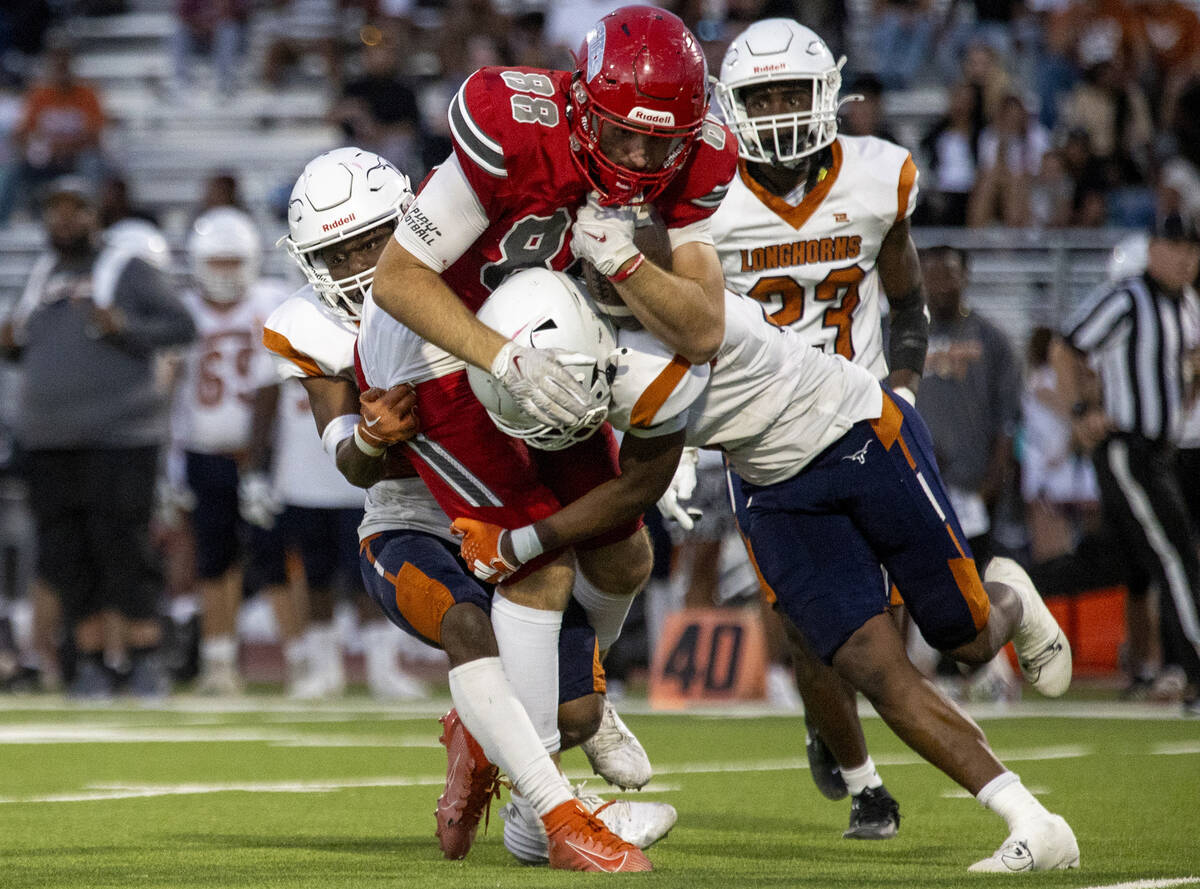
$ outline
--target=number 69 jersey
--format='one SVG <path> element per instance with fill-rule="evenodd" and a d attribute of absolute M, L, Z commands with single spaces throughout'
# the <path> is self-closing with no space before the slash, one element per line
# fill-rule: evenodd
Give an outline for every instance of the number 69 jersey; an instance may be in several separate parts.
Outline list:
<path fill-rule="evenodd" d="M 908 150 L 879 138 L 838 136 L 831 145 L 832 165 L 796 206 L 768 191 L 752 178 L 744 160 L 711 224 L 728 288 L 761 302 L 773 323 L 798 331 L 806 342 L 868 368 L 878 379 L 887 375 L 880 321 L 880 283 L 876 263 L 882 241 L 893 225 L 912 214 L 917 196 L 917 171 Z"/>
<path fill-rule="evenodd" d="M 774 484 L 792 477 L 860 420 L 878 418 L 882 410 L 882 388 L 866 368 L 808 346 L 799 333 L 770 323 L 761 305 L 727 290 L 725 297 L 725 336 L 711 367 L 694 367 L 672 354 L 646 331 L 618 331 L 618 346 L 611 354 L 607 371 L 613 382 L 609 421 L 633 435 L 656 436 L 686 428 L 686 445 L 722 449 L 739 476 L 756 485 Z"/>
<path fill-rule="evenodd" d="M 576 209 L 585 203 L 590 186 L 576 166 L 570 144 L 567 91 L 572 73 L 526 68 L 481 68 L 465 82 L 449 107 L 454 153 L 427 180 L 395 231 L 397 242 L 441 275 L 463 302 L 474 312 L 507 275 L 522 268 L 543 267 L 562 272 L 575 261 L 569 245 Z M 704 125 L 687 161 L 653 204 L 678 242 L 712 242 L 704 221 L 712 215 L 734 173 L 737 146 L 729 130 L 711 117 Z M 700 230 L 679 231 L 700 223 Z"/>

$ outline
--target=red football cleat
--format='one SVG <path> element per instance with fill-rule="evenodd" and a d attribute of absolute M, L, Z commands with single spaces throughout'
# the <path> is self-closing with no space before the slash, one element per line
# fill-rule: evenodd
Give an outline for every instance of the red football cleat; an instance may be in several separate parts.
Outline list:
<path fill-rule="evenodd" d="M 549 865 L 552 869 L 564 869 L 599 872 L 618 872 L 651 871 L 651 863 L 641 850 L 614 834 L 576 799 L 571 799 L 557 806 L 542 819 L 547 832 Z"/>
<path fill-rule="evenodd" d="M 456 860 L 464 858 L 472 846 L 481 816 L 490 812 L 490 804 L 493 797 L 499 797 L 498 767 L 489 762 L 481 747 L 461 723 L 456 710 L 452 709 L 439 720 L 445 728 L 439 741 L 447 748 L 448 762 L 445 788 L 437 803 L 436 814 L 439 845 L 447 859 Z"/>

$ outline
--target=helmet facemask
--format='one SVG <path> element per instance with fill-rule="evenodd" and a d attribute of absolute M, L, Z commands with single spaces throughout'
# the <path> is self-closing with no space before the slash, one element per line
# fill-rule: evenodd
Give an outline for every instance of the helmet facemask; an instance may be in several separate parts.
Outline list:
<path fill-rule="evenodd" d="M 846 59 L 842 57 L 835 67 L 819 75 L 791 74 L 777 80 L 767 80 L 730 87 L 722 83 L 716 84 L 716 94 L 728 124 L 738 140 L 741 157 L 748 161 L 792 168 L 799 166 L 804 159 L 832 143 L 836 139 L 841 77 L 840 70 Z M 782 87 L 794 84 L 802 84 L 808 87 L 810 98 L 808 110 L 802 111 L 756 116 L 747 107 L 747 96 L 752 98 L 755 90 L 767 85 Z M 858 97 L 847 97 L 844 102 Z"/>
<path fill-rule="evenodd" d="M 583 82 L 577 79 L 571 86 L 572 112 L 571 138 L 572 156 L 585 179 L 600 195 L 600 202 L 603 206 L 647 204 L 663 191 L 687 159 L 692 145 L 700 130 L 700 124 L 677 127 L 647 122 L 655 114 L 651 108 L 633 108 L 631 117 L 624 117 L 604 108 L 593 100 Z M 609 157 L 601 145 L 612 138 L 605 135 L 609 128 L 649 137 L 654 140 L 651 154 L 663 159 L 652 168 L 638 169 L 625 166 Z"/>
<path fill-rule="evenodd" d="M 395 223 L 402 211 L 398 209 L 397 213 L 388 220 L 364 230 L 351 231 L 331 242 L 318 245 L 302 251 L 290 239 L 284 238 L 284 246 L 300 267 L 317 295 L 335 312 L 356 321 L 360 318 L 362 305 L 371 288 L 375 272 L 375 264 L 361 272 L 335 279 L 323 257 L 331 248 L 379 230 L 384 240 L 394 231 Z"/>

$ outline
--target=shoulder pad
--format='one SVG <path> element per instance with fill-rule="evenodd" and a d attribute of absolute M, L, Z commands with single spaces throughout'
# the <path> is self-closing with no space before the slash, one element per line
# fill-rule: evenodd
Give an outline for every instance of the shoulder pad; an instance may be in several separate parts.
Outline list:
<path fill-rule="evenodd" d="M 709 365 L 692 365 L 669 350 L 645 330 L 621 330 L 618 335 L 618 344 L 609 357 L 605 368 L 612 388 L 608 420 L 614 427 L 634 434 L 659 435 L 677 431 L 686 425 L 688 408 L 699 398 L 707 384 L 710 372 Z"/>
<path fill-rule="evenodd" d="M 303 290 L 275 308 L 264 323 L 263 345 L 277 357 L 277 368 L 282 378 L 335 376 L 346 372 L 353 364 L 353 345 L 355 333 L 352 328 L 323 309 L 309 293 Z"/>

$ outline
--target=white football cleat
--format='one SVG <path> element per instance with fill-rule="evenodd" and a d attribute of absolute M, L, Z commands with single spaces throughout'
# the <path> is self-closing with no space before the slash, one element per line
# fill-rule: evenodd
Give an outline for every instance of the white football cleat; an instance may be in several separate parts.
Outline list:
<path fill-rule="evenodd" d="M 975 873 L 1002 873 L 1011 874 L 1029 871 L 1041 871 L 1076 868 L 1080 866 L 1080 855 L 1078 845 L 1072 830 L 1061 816 L 1051 814 L 1046 818 L 1032 820 L 1014 831 L 994 854 L 970 866 L 968 870 Z"/>
<path fill-rule="evenodd" d="M 230 697 L 242 695 L 244 691 L 244 684 L 243 680 L 234 664 L 219 661 L 215 661 L 204 665 L 193 687 L 194 694 L 219 697 Z"/>
<path fill-rule="evenodd" d="M 644 849 L 666 836 L 677 820 L 677 813 L 674 807 L 666 803 L 614 800 L 606 802 L 597 795 L 586 791 L 582 783 L 573 787 L 574 796 L 610 830 L 623 840 Z M 510 802 L 502 808 L 500 814 L 504 820 L 503 841 L 507 850 L 519 860 L 528 864 L 539 864 L 548 862 L 548 843 L 544 825 L 530 804 L 521 797 L 513 795 Z"/>
<path fill-rule="evenodd" d="M 1069 642 L 1023 568 L 1013 560 L 1005 557 L 992 557 L 984 575 L 984 581 L 1001 583 L 1011 587 L 1021 600 L 1024 613 L 1012 639 L 1023 675 L 1042 694 L 1049 697 L 1058 697 L 1065 693 L 1071 683 L 1072 657 Z"/>
<path fill-rule="evenodd" d="M 580 745 L 595 773 L 611 784 L 626 789 L 639 789 L 649 782 L 652 776 L 652 767 L 643 746 L 622 721 L 609 700 L 605 696 L 601 723 L 595 734 Z"/>

